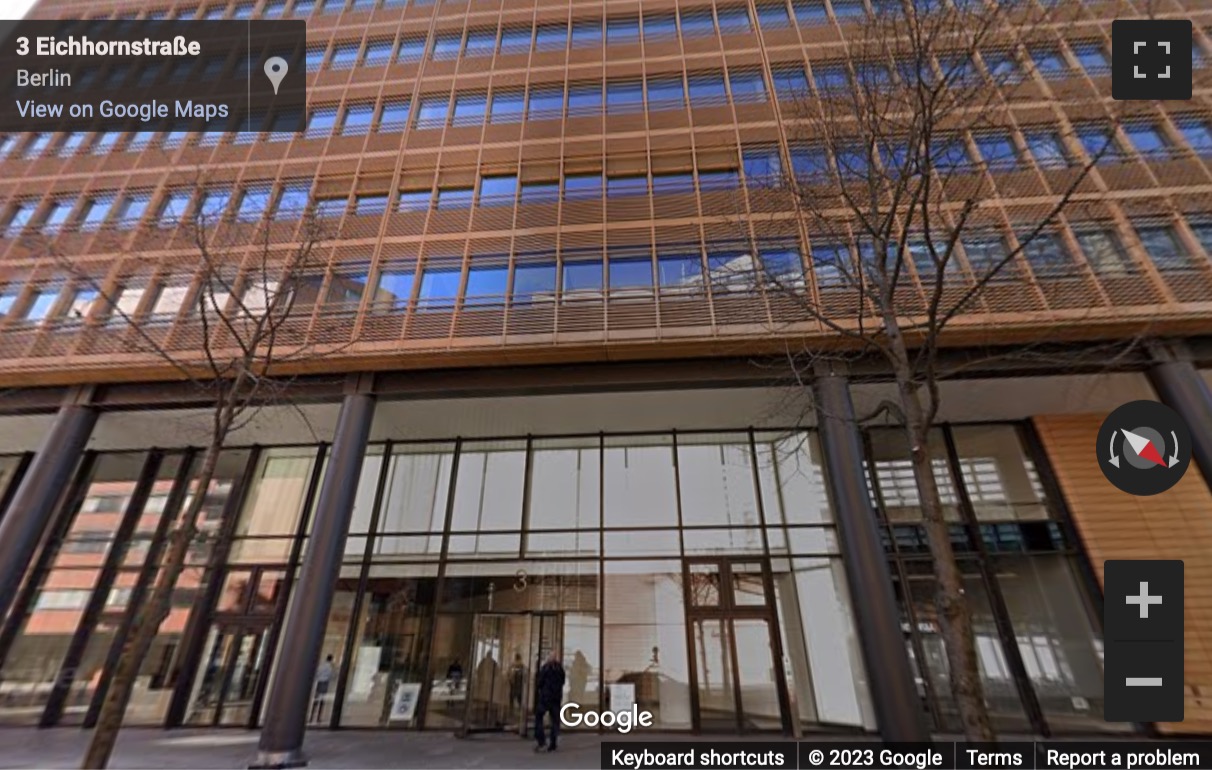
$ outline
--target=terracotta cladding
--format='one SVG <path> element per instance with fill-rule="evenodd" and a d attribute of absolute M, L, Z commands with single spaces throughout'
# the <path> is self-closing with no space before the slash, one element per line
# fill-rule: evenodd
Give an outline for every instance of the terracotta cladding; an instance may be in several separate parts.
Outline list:
<path fill-rule="evenodd" d="M 229 193 L 232 219 L 221 226 L 224 242 L 253 241 L 264 227 L 275 247 L 288 248 L 300 229 L 289 215 L 243 223 L 237 211 L 247 190 L 268 189 L 270 210 L 288 190 L 303 186 L 329 210 L 315 304 L 295 321 L 299 338 L 340 348 L 323 366 L 343 369 L 699 354 L 796 342 L 843 345 L 837 332 L 796 301 L 759 283 L 723 286 L 712 277 L 713 260 L 746 251 L 798 254 L 804 296 L 838 324 L 854 323 L 863 307 L 813 266 L 822 239 L 789 211 L 786 199 L 753 178 L 756 154 L 769 150 L 784 166 L 797 160 L 792 104 L 778 98 L 787 73 L 799 70 L 816 89 L 845 55 L 853 25 L 830 11 L 815 19 L 800 0 L 601 2 L 490 0 L 447 2 L 341 0 L 308 16 L 308 36 L 320 64 L 310 76 L 311 131 L 295 135 L 159 137 L 16 137 L 0 167 L 0 309 L 0 378 L 18 383 L 157 376 L 158 368 L 102 319 L 74 314 L 73 280 L 47 251 L 66 255 L 111 293 L 136 283 L 146 288 L 145 312 L 165 286 L 189 282 L 190 240 L 158 212 L 171 193 L 198 184 Z M 1197 67 L 1196 98 L 1189 103 L 1129 107 L 1133 123 L 1154 128 L 1166 146 L 1151 149 L 1125 125 L 1113 129 L 1124 156 L 1096 166 L 1080 190 L 1081 205 L 1051 228 L 1065 264 L 1016 263 L 1013 279 L 986 293 L 956 326 L 955 342 L 1111 335 L 1142 327 L 1182 334 L 1212 327 L 1212 153 L 1193 132 L 1212 123 L 1212 67 Z M 990 193 L 982 222 L 1008 239 L 1070 184 L 1077 169 L 1047 162 L 1034 141 L 1042 130 L 1058 131 L 1068 152 L 1080 157 L 1079 127 L 1111 124 L 1110 77 L 1088 52 L 1110 50 L 1110 20 L 1135 12 L 1130 2 L 1064 4 L 1064 22 L 1023 42 L 1011 24 L 981 54 L 987 68 L 1000 51 L 1016 50 L 1023 81 L 1004 107 L 1005 131 L 1022 158 L 1012 167 L 974 167 L 971 184 Z M 261 14 L 281 5 L 274 0 L 98 3 L 44 0 L 34 13 L 43 18 L 176 12 Z M 1192 0 L 1169 3 L 1161 14 L 1195 19 L 1197 48 L 1212 59 L 1212 9 Z M 183 352 L 200 339 L 189 319 L 173 315 L 156 330 Z M 1095 230 L 1112 234 L 1122 263 L 1112 269 L 1092 256 L 1086 237 Z M 662 280 L 685 257 L 698 259 L 698 279 L 678 286 Z M 903 291 L 906 313 L 924 306 L 927 276 L 915 276 Z M 131 196 L 147 196 L 136 224 L 120 221 Z M 1055 51 L 1064 72 L 1044 72 L 1042 56 Z M 1184 260 L 1160 259 L 1155 248 L 1168 241 Z M 704 11 L 716 15 L 706 34 L 691 33 Z M 670 13 L 682 19 L 680 32 L 662 27 Z M 729 24 L 745 8 L 752 28 Z M 637 88 L 648 95 L 635 109 L 628 101 Z M 983 137 L 970 136 L 970 152 L 981 153 Z M 455 38 L 461 55 L 442 54 Z M 641 35 L 640 12 L 654 32 Z M 547 290 L 519 291 L 536 280 Z"/>

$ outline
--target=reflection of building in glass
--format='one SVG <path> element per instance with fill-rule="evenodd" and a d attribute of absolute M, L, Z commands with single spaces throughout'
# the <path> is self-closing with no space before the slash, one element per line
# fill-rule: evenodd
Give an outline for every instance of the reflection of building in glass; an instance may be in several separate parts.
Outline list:
<path fill-rule="evenodd" d="M 421 0 L 126 0 L 111 16 L 308 19 L 309 112 L 306 131 L 0 135 L 0 542 L 19 567 L 0 634 L 0 723 L 92 725 L 135 611 L 146 598 L 174 519 L 191 495 L 209 424 L 206 399 L 161 360 L 145 355 L 124 316 L 177 351 L 197 345 L 198 252 L 180 220 L 195 211 L 240 245 L 221 298 L 260 311 L 282 284 L 250 279 L 250 242 L 288 249 L 310 209 L 326 229 L 315 264 L 294 288 L 291 339 L 336 351 L 298 366 L 287 397 L 255 415 L 230 438 L 170 613 L 139 673 L 128 724 L 261 727 L 318 703 L 316 727 L 524 731 L 532 716 L 535 667 L 553 650 L 563 654 L 567 699 L 597 710 L 633 700 L 664 730 L 888 732 L 876 714 L 958 730 L 910 447 L 880 404 L 896 395 L 884 359 L 845 351 L 845 367 L 788 376 L 786 352 L 838 352 L 861 302 L 845 288 L 840 266 L 871 258 L 870 245 L 826 237 L 790 214 L 778 186 L 786 170 L 808 177 L 878 159 L 796 138 L 794 105 L 852 87 L 846 57 L 861 20 L 901 5 L 858 0 L 646 0 L 641 9 L 546 0 L 531 7 Z M 963 133 L 946 146 L 946 163 L 987 192 L 979 230 L 967 234 L 949 271 L 934 271 L 924 242 L 906 243 L 905 300 L 920 301 L 941 272 L 959 288 L 1018 241 L 1015 213 L 1041 206 L 1108 141 L 1075 209 L 1015 260 L 1003 282 L 959 316 L 944 351 L 943 411 L 927 446 L 962 566 L 988 705 L 1001 732 L 1066 735 L 1137 728 L 1103 721 L 1099 570 L 1104 558 L 1186 558 L 1188 580 L 1212 582 L 1206 551 L 1212 494 L 1196 469 L 1156 504 L 1109 493 L 1090 450 L 1102 416 L 1125 401 L 1156 397 L 1193 416 L 1208 395 L 1212 124 L 1202 57 L 1192 103 L 1152 106 L 1120 126 L 1109 109 L 1071 109 L 1075 94 L 1109 96 L 1107 20 L 1091 16 L 1028 38 L 1014 25 L 961 67 L 973 77 L 1010 76 L 1031 98 L 1008 104 L 1006 131 Z M 1188 593 L 1187 720 L 1159 731 L 1212 732 L 1212 707 L 1198 699 L 1212 641 L 1212 600 Z M 110 13 L 76 0 L 42 0 L 39 17 Z M 1191 4 L 1197 52 L 1212 53 L 1209 12 Z M 892 65 L 861 70 L 892 81 L 905 75 Z M 332 551 L 331 575 L 307 554 Z"/>

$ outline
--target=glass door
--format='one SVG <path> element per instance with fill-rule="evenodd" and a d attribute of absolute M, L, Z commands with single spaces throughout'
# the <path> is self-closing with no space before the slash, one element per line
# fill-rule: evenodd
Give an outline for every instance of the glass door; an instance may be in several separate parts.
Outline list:
<path fill-rule="evenodd" d="M 508 613 L 481 614 L 475 615 L 470 654 L 471 670 L 467 675 L 467 696 L 464 726 L 466 732 L 489 731 L 512 731 L 525 736 L 533 713 L 534 679 L 539 667 L 553 649 L 561 649 L 560 616 L 556 614 Z"/>
<path fill-rule="evenodd" d="M 697 703 L 695 726 L 702 731 L 745 732 L 786 730 L 789 723 L 789 698 L 782 668 L 775 612 L 769 597 L 770 577 L 763 564 L 748 560 L 713 559 L 687 562 L 684 574 L 687 597 L 687 621 L 691 631 L 693 692 Z"/>
<path fill-rule="evenodd" d="M 185 721 L 186 725 L 246 725 L 249 719 L 255 690 L 264 668 L 268 652 L 266 641 L 268 626 L 216 626 L 211 630 L 206 649 L 206 658 L 195 687 L 195 692 Z"/>

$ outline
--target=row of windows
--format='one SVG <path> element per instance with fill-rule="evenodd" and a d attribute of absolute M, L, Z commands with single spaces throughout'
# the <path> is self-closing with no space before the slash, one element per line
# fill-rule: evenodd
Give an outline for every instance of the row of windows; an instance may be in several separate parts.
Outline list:
<path fill-rule="evenodd" d="M 258 15 L 263 18 L 306 17 L 313 15 L 334 15 L 346 11 L 357 13 L 396 8 L 433 6 L 437 0 L 292 0 L 265 0 L 262 6 L 254 0 L 239 0 L 235 3 L 217 2 L 198 7 L 174 9 L 158 9 L 147 12 L 142 18 L 150 20 L 189 19 L 219 20 L 224 19 L 247 19 Z M 831 16 L 841 22 L 876 15 L 905 12 L 903 0 L 771 0 L 758 0 L 757 15 L 763 26 L 789 25 L 791 15 L 802 25 L 825 24 Z M 938 6 L 937 0 L 908 0 L 924 12 Z M 1001 0 L 1001 6 L 1015 7 L 1028 5 L 1027 0 Z M 117 20 L 134 20 L 140 18 L 139 12 L 126 12 L 116 15 Z M 1043 7 L 1054 7 L 1058 0 L 1040 0 Z M 654 32 L 660 29 L 660 15 L 653 15 Z M 709 6 L 690 13 L 711 15 Z M 648 34 L 649 15 L 644 16 L 645 34 Z M 109 15 L 88 17 L 92 19 L 108 19 Z M 704 23 L 692 20 L 691 25 Z"/>
<path fill-rule="evenodd" d="M 460 255 L 432 256 L 423 261 L 387 261 L 374 272 L 365 263 L 345 263 L 326 276 L 322 272 L 304 278 L 295 295 L 296 308 L 321 304 L 348 311 L 368 297 L 373 313 L 400 312 L 413 304 L 422 311 L 500 307 L 507 297 L 513 305 L 599 299 L 607 292 L 614 298 L 711 294 L 752 293 L 764 285 L 786 291 L 805 287 L 805 263 L 802 249 L 794 242 L 770 241 L 754 250 L 744 243 L 662 244 L 654 252 L 648 247 L 615 247 L 604 254 L 597 250 L 566 250 L 558 254 L 531 254 L 511 260 L 505 255 L 479 255 L 467 262 Z M 96 289 L 61 279 L 30 284 L 13 280 L 0 291 L 0 314 L 15 323 L 32 324 L 88 318 L 116 321 L 126 316 L 165 321 L 197 312 L 198 288 L 192 275 L 164 276 L 154 284 L 141 280 L 121 286 L 111 296 L 113 307 L 100 299 Z M 1037 276 L 1072 275 L 1081 259 L 1100 275 L 1128 275 L 1138 271 L 1119 232 L 1105 223 L 1075 225 L 1073 237 L 1080 254 L 1071 253 L 1060 233 L 1045 232 L 1031 241 L 1020 257 Z M 1207 258 L 1187 247 L 1176 226 L 1144 221 L 1134 223 L 1134 237 L 1159 270 L 1191 270 L 1207 265 Z M 855 265 L 871 259 L 871 248 L 852 244 L 823 242 L 812 244 L 808 261 L 820 289 L 847 288 Z M 1010 247 L 1007 237 L 992 231 L 970 233 L 961 239 L 959 253 L 946 268 L 960 281 L 966 272 L 982 277 L 1004 261 Z M 906 245 L 908 257 L 920 279 L 932 280 L 938 269 L 924 243 L 913 239 Z M 253 280 L 242 295 L 245 308 L 266 308 L 279 289 L 277 283 Z M 1191 235 L 1206 254 L 1212 254 L 1212 220 L 1189 221 Z M 996 276 L 999 281 L 1019 278 L 1013 263 Z M 226 305 L 228 295 L 215 291 L 215 304 Z"/>
<path fill-rule="evenodd" d="M 38 200 L 18 200 L 9 207 L 2 232 L 5 237 L 17 237 L 29 228 L 50 236 L 71 223 L 76 230 L 93 231 L 107 225 L 119 229 L 134 229 L 152 213 L 152 221 L 160 227 L 174 227 L 187 217 L 207 225 L 226 219 L 254 223 L 268 215 L 279 221 L 299 219 L 312 203 L 319 218 L 381 215 L 389 211 L 418 212 L 463 209 L 475 206 L 508 206 L 655 195 L 672 195 L 735 189 L 744 182 L 748 187 L 781 186 L 790 175 L 808 184 L 835 178 L 845 182 L 867 178 L 872 162 L 886 169 L 904 169 L 905 151 L 893 146 L 826 148 L 809 144 L 793 144 L 785 157 L 777 144 L 744 147 L 738 166 L 680 171 L 620 174 L 593 172 L 520 182 L 517 174 L 485 174 L 475 183 L 399 190 L 398 194 L 374 193 L 312 199 L 312 184 L 303 181 L 287 182 L 276 190 L 268 183 L 239 189 L 211 187 L 197 194 L 193 188 L 169 189 L 153 204 L 152 192 L 96 193 L 81 199 L 71 196 L 55 197 L 40 208 Z M 1212 156 L 1212 124 L 1191 118 L 1178 121 L 1176 137 L 1152 123 L 1129 123 L 1117 134 L 1105 126 L 1080 125 L 1075 132 L 1076 143 L 1066 142 L 1053 127 L 1026 128 L 1020 136 L 1007 132 L 990 131 L 973 134 L 970 142 L 960 135 L 938 138 L 933 164 L 943 172 L 977 171 L 982 165 L 999 172 L 1023 168 L 1030 157 L 1043 169 L 1085 163 L 1076 148 L 1101 164 L 1128 160 L 1130 147 L 1151 160 L 1178 156 L 1180 139 L 1199 155 Z"/>

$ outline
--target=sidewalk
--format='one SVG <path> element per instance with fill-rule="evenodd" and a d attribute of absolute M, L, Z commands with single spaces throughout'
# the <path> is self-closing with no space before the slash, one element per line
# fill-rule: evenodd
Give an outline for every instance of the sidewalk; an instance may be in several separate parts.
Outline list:
<path fill-rule="evenodd" d="M 554 754 L 534 754 L 531 742 L 516 735 L 484 734 L 460 740 L 447 732 L 389 732 L 348 730 L 336 731 L 318 730 L 307 733 L 305 746 L 310 768 L 415 768 L 419 769 L 480 768 L 531 770 L 601 767 L 600 743 L 604 740 L 704 740 L 700 737 L 683 734 L 608 736 L 576 733 L 561 735 L 560 750 Z M 131 728 L 122 732 L 109 768 L 116 770 L 153 769 L 242 770 L 255 758 L 259 732 L 239 730 L 162 730 L 151 728 Z M 92 733 L 73 728 L 46 729 L 0 727 L 0 768 L 77 768 Z M 733 736 L 727 740 L 746 740 Z"/>

